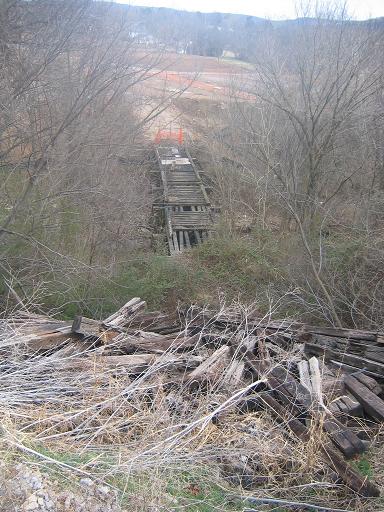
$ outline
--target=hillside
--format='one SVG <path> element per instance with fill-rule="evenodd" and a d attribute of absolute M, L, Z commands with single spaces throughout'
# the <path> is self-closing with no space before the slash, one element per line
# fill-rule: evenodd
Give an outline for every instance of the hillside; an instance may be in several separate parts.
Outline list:
<path fill-rule="evenodd" d="M 207 14 L 79 0 L 0 1 L 0 380 L 2 489 L 0 510 L 152 511 L 159 510 L 277 510 L 381 511 L 383 398 L 384 232 L 384 19 L 355 22 L 340 8 L 318 11 L 313 5 L 296 20 L 276 21 L 223 13 Z"/>

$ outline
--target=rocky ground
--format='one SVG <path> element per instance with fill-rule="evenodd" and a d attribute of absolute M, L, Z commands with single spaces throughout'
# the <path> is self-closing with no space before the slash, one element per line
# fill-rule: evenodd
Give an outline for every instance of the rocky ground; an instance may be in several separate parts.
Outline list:
<path fill-rule="evenodd" d="M 9 467 L 4 463 L 0 463 L 0 512 L 27 512 L 31 511 L 40 512 L 119 512 L 123 510 L 118 502 L 117 493 L 109 487 L 95 482 L 89 478 L 80 478 L 74 483 L 69 481 L 67 486 L 63 487 L 63 481 L 59 482 L 35 468 L 32 469 L 25 464 L 21 463 Z"/>

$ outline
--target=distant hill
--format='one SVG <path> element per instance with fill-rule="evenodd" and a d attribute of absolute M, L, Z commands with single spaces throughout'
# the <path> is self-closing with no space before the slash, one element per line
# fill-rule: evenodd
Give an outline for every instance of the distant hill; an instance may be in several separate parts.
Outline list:
<path fill-rule="evenodd" d="M 220 57 L 225 52 L 230 52 L 235 57 L 242 60 L 251 60 L 258 41 L 266 30 L 281 31 L 281 37 L 286 37 L 286 30 L 290 30 L 298 25 L 319 23 L 315 18 L 300 18 L 288 20 L 270 20 L 253 16 L 217 12 L 207 13 L 187 11 L 163 7 L 147 7 L 119 4 L 112 4 L 114 9 L 122 11 L 132 17 L 135 29 L 135 34 L 141 37 L 145 43 L 159 45 L 178 52 L 207 56 Z M 349 21 L 354 24 L 374 24 L 384 27 L 384 17 L 365 21 Z"/>

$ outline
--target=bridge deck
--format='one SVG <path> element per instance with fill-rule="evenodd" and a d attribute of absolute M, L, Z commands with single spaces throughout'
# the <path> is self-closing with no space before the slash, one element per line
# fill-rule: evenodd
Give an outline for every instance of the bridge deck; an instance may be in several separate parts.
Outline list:
<path fill-rule="evenodd" d="M 164 209 L 168 242 L 170 254 L 174 254 L 199 243 L 208 238 L 214 227 L 214 221 L 211 204 L 198 170 L 186 148 L 174 145 L 170 141 L 169 145 L 160 145 L 156 147 L 156 155 L 160 171 L 163 190 L 163 205 Z"/>

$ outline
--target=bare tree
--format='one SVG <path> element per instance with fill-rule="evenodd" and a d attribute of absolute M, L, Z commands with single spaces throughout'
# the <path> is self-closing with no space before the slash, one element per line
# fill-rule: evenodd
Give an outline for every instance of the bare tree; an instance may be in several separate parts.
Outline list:
<path fill-rule="evenodd" d="M 140 88 L 142 84 L 161 69 L 162 53 L 145 48 L 137 40 L 129 11 L 113 4 L 73 0 L 22 2 L 10 0 L 0 3 L 0 56 L 2 63 L 0 74 L 0 202 L 1 206 L 0 225 L 1 253 L 3 265 L 13 275 L 21 272 L 37 282 L 54 278 L 85 275 L 89 281 L 96 272 L 112 275 L 114 265 L 125 250 L 135 248 L 148 237 L 146 230 L 150 210 L 149 183 L 145 173 L 145 155 L 142 151 L 143 130 L 169 103 L 169 97 L 180 93 L 165 94 L 155 102 Z"/>
<path fill-rule="evenodd" d="M 263 228 L 268 224 L 268 217 L 292 220 L 297 228 L 314 282 L 310 286 L 311 293 L 317 293 L 326 306 L 328 319 L 339 326 L 342 322 L 339 308 L 344 309 L 346 295 L 341 298 L 333 288 L 335 281 L 329 274 L 327 255 L 324 249 L 324 232 L 329 232 L 328 225 L 342 222 L 361 231 L 362 225 L 356 226 L 357 211 L 362 221 L 360 208 L 374 188 L 371 180 L 377 181 L 380 170 L 378 144 L 373 159 L 372 146 L 372 129 L 381 131 L 382 119 L 380 103 L 383 81 L 382 64 L 383 28 L 372 22 L 356 22 L 348 18 L 345 7 L 330 10 L 304 13 L 310 17 L 299 19 L 293 24 L 265 31 L 256 56 L 253 80 L 246 85 L 255 100 L 242 101 L 234 93 L 232 108 L 228 111 L 227 122 L 231 129 L 231 136 L 225 137 L 226 154 L 236 163 L 238 180 L 252 186 L 254 191 L 253 212 Z M 238 207 L 243 201 L 250 205 L 243 194 L 238 194 Z"/>

